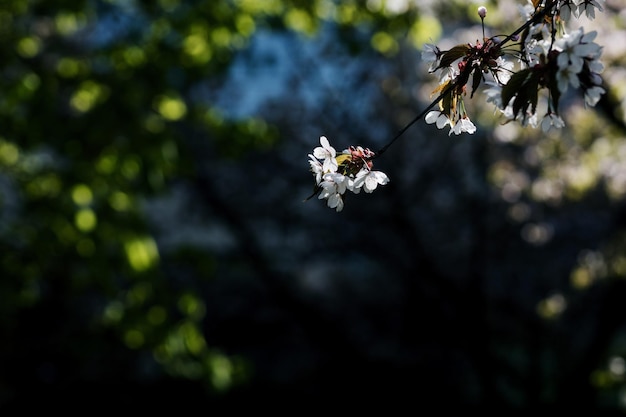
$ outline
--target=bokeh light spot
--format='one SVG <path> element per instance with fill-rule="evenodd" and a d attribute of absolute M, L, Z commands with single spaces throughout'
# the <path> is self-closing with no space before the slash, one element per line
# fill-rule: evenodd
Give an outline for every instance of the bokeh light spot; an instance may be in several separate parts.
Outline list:
<path fill-rule="evenodd" d="M 0 164 L 7 166 L 14 165 L 18 161 L 20 154 L 19 149 L 13 144 L 9 142 L 3 141 L 0 137 Z"/>
<path fill-rule="evenodd" d="M 80 66 L 78 61 L 74 59 L 63 57 L 57 63 L 56 69 L 59 75 L 63 77 L 68 78 L 74 77 L 79 74 L 80 70 Z"/>
<path fill-rule="evenodd" d="M 124 337 L 124 341 L 127 346 L 132 349 L 137 349 L 143 346 L 145 339 L 144 334 L 138 330 L 134 329 L 130 329 L 125 332 Z"/>
<path fill-rule="evenodd" d="M 32 36 L 23 38 L 17 42 L 17 51 L 22 57 L 27 58 L 31 58 L 35 56 L 40 52 L 41 48 L 41 40 L 37 37 Z"/>
<path fill-rule="evenodd" d="M 524 225 L 521 231 L 521 235 L 524 240 L 529 243 L 533 245 L 539 246 L 544 244 L 551 240 L 553 234 L 553 230 L 551 226 L 546 224 L 536 223 L 529 223 Z"/>
<path fill-rule="evenodd" d="M 409 37 L 411 41 L 416 48 L 421 49 L 424 44 L 437 41 L 441 37 L 442 31 L 441 22 L 432 16 L 425 15 L 419 17 L 410 28 L 409 33 Z"/>
<path fill-rule="evenodd" d="M 584 289 L 590 286 L 593 281 L 593 277 L 588 269 L 583 267 L 578 267 L 571 273 L 570 280 L 574 288 L 579 289 Z"/>
<path fill-rule="evenodd" d="M 86 233 L 92 231 L 96 227 L 97 223 L 97 217 L 94 211 L 88 208 L 84 208 L 77 211 L 75 215 L 75 224 L 77 228 L 81 231 Z"/>
<path fill-rule="evenodd" d="M 180 329 L 187 349 L 189 352 L 195 355 L 199 355 L 206 347 L 206 342 L 203 336 L 196 326 L 191 322 L 186 322 L 182 324 Z"/>
<path fill-rule="evenodd" d="M 116 191 L 111 195 L 109 199 L 109 203 L 112 208 L 117 211 L 127 211 L 131 206 L 131 200 L 129 196 L 125 193 L 120 191 Z"/>
<path fill-rule="evenodd" d="M 91 203 L 93 198 L 93 194 L 91 190 L 87 185 L 83 184 L 79 184 L 74 186 L 71 193 L 73 202 L 80 206 L 85 206 Z"/>
<path fill-rule="evenodd" d="M 212 41 L 217 45 L 223 47 L 229 47 L 232 40 L 232 33 L 226 28 L 217 28 L 212 31 L 211 36 Z"/>
<path fill-rule="evenodd" d="M 346 24 L 351 22 L 355 20 L 357 13 L 357 7 L 353 4 L 348 3 L 346 4 L 339 4 L 337 8 L 336 18 L 339 23 Z"/>
<path fill-rule="evenodd" d="M 379 31 L 372 36 L 371 43 L 373 48 L 379 52 L 388 55 L 395 53 L 398 49 L 398 45 L 396 41 L 392 36 L 385 32 Z"/>
<path fill-rule="evenodd" d="M 248 37 L 252 35 L 255 31 L 256 27 L 254 20 L 250 15 L 246 14 L 241 14 L 237 16 L 235 24 L 238 31 L 242 36 Z"/>
<path fill-rule="evenodd" d="M 565 297 L 561 294 L 555 294 L 539 302 L 537 309 L 537 313 L 542 317 L 546 319 L 554 319 L 561 315 L 566 308 L 567 304 Z"/>
<path fill-rule="evenodd" d="M 211 377 L 212 383 L 215 388 L 219 390 L 224 390 L 231 386 L 233 378 L 233 365 L 229 358 L 220 354 L 214 353 L 210 359 L 210 364 L 212 372 Z"/>
<path fill-rule="evenodd" d="M 66 12 L 61 12 L 56 15 L 54 22 L 57 30 L 60 34 L 65 35 L 69 35 L 77 31 L 82 25 L 82 21 L 84 20 L 81 16 L 74 13 Z"/>
<path fill-rule="evenodd" d="M 314 25 L 312 20 L 310 16 L 306 11 L 296 8 L 292 8 L 285 14 L 284 19 L 287 26 L 296 31 L 304 33 L 312 33 L 314 29 Z"/>
<path fill-rule="evenodd" d="M 609 370 L 614 376 L 619 378 L 623 376 L 626 371 L 626 363 L 623 357 L 615 356 L 610 358 L 608 366 Z"/>
<path fill-rule="evenodd" d="M 179 310 L 192 319 L 199 320 L 203 318 L 205 313 L 205 308 L 204 304 L 200 299 L 195 296 L 191 294 L 184 294 L 179 298 L 178 303 Z"/>
<path fill-rule="evenodd" d="M 129 155 L 129 156 L 125 158 L 121 165 L 120 171 L 126 179 L 132 180 L 138 175 L 141 169 L 141 161 L 138 156 L 133 155 Z"/>
<path fill-rule="evenodd" d="M 40 77 L 36 74 L 31 72 L 32 73 L 27 73 L 22 80 L 22 84 L 25 88 L 27 91 L 32 92 L 36 91 L 39 87 L 41 83 Z"/>
<path fill-rule="evenodd" d="M 144 51 L 140 48 L 136 46 L 132 46 L 124 49 L 123 56 L 124 60 L 128 65 L 132 67 L 136 67 L 142 65 L 146 60 L 146 55 Z"/>
<path fill-rule="evenodd" d="M 70 105 L 76 110 L 83 113 L 92 109 L 97 103 L 105 98 L 108 93 L 107 88 L 91 80 L 89 80 L 82 83 L 76 91 L 75 91 L 70 99 Z"/>
<path fill-rule="evenodd" d="M 191 34 L 186 37 L 183 42 L 183 48 L 186 54 L 191 57 L 195 64 L 202 64 L 206 63 L 211 59 L 212 55 L 212 51 L 207 41 L 206 41 L 204 32 L 200 32 Z"/>
<path fill-rule="evenodd" d="M 164 118 L 168 120 L 173 121 L 179 120 L 184 117 L 187 112 L 187 106 L 180 98 L 171 96 L 162 96 L 157 99 L 156 108 L 160 115 Z"/>
<path fill-rule="evenodd" d="M 114 172 L 117 166 L 118 157 L 116 151 L 112 150 L 108 151 L 105 151 L 98 159 L 96 163 L 96 169 L 99 173 L 104 174 L 110 174 Z"/>
<path fill-rule="evenodd" d="M 125 243 L 125 250 L 128 262 L 133 269 L 139 272 L 147 270 L 155 266 L 159 259 L 159 254 L 157 246 L 153 239 L 149 237 L 144 237 L 131 240 Z"/>

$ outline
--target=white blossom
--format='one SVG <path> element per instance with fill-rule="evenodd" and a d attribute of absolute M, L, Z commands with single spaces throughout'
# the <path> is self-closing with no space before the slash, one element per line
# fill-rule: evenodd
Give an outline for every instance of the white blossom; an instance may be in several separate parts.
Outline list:
<path fill-rule="evenodd" d="M 541 122 L 541 128 L 544 133 L 548 131 L 552 127 L 559 129 L 565 126 L 563 119 L 558 115 L 554 113 L 549 113 L 544 116 Z"/>
<path fill-rule="evenodd" d="M 524 115 L 520 114 L 522 113 L 518 114 L 524 117 L 520 117 L 521 121 L 520 122 L 522 126 L 530 126 L 534 128 L 537 127 L 538 122 L 536 113 L 531 113 L 528 110 Z M 505 117 L 510 120 L 514 120 L 518 116 L 513 113 L 513 107 L 510 103 L 503 111 Z"/>
<path fill-rule="evenodd" d="M 542 23 L 538 23 L 540 24 L 535 24 L 530 26 L 529 31 L 529 37 L 534 37 L 544 39 L 550 39 L 551 37 L 551 30 L 549 25 L 546 25 Z"/>
<path fill-rule="evenodd" d="M 531 67 L 540 63 L 540 57 L 543 53 L 545 56 L 550 47 L 550 43 L 548 43 L 543 40 L 538 40 L 533 38 L 529 38 L 525 45 L 525 57 L 526 61 L 521 60 L 522 67 Z"/>
<path fill-rule="evenodd" d="M 376 189 L 379 184 L 382 185 L 388 184 L 389 180 L 388 176 L 384 173 L 380 171 L 371 171 L 368 169 L 363 169 L 358 173 L 354 182 L 354 188 L 363 188 L 366 193 L 371 193 Z"/>
<path fill-rule="evenodd" d="M 490 87 L 484 90 L 484 94 L 487 96 L 486 100 L 488 103 L 492 103 L 496 106 L 496 110 L 502 108 L 502 86 L 495 82 L 487 81 L 484 83 Z"/>
<path fill-rule="evenodd" d="M 336 192 L 334 193 L 320 194 L 318 198 L 321 199 L 326 199 L 328 207 L 333 208 L 335 208 L 337 212 L 339 212 L 343 209 L 344 205 L 342 194 Z"/>
<path fill-rule="evenodd" d="M 439 63 L 439 59 L 441 52 L 439 48 L 435 45 L 426 43 L 424 46 L 421 56 L 423 61 L 429 64 L 429 72 L 434 72 L 437 67 Z"/>
<path fill-rule="evenodd" d="M 426 115 L 424 120 L 428 124 L 436 123 L 437 129 L 443 129 L 446 125 L 450 124 L 450 120 L 448 116 L 442 112 L 437 110 L 435 110 L 430 112 Z"/>
<path fill-rule="evenodd" d="M 518 10 L 523 20 L 526 21 L 530 20 L 534 12 L 535 8 L 531 1 L 532 0 L 527 0 L 527 2 L 524 6 L 518 5 Z"/>
<path fill-rule="evenodd" d="M 311 154 L 309 154 L 309 162 L 311 169 L 316 178 L 316 184 L 319 184 L 321 180 L 323 173 L 323 166 L 321 162 Z"/>
<path fill-rule="evenodd" d="M 333 173 L 328 173 L 323 176 L 323 181 L 319 184 L 323 191 L 320 194 L 321 198 L 326 198 L 330 194 L 337 193 L 341 194 L 345 193 L 347 186 L 346 177 L 343 175 L 335 172 Z"/>
<path fill-rule="evenodd" d="M 584 63 L 584 54 L 581 53 L 585 46 L 579 43 L 582 33 L 578 31 L 571 35 L 567 34 L 565 35 L 554 44 L 556 48 L 561 51 L 557 58 L 557 62 L 559 69 L 564 70 L 569 68 L 572 72 L 577 73 L 581 71 Z"/>
<path fill-rule="evenodd" d="M 510 79 L 513 72 L 512 71 L 514 66 L 514 62 L 505 59 L 499 56 L 496 60 L 497 66 L 497 70 L 494 74 L 494 76 L 499 83 L 503 85 L 507 84 Z"/>
<path fill-rule="evenodd" d="M 327 199 L 328 207 L 335 208 L 338 212 L 342 210 L 344 206 L 342 196 L 345 192 L 347 188 L 347 179 L 344 175 L 334 172 L 332 173 L 328 173 L 323 176 L 323 180 L 319 185 L 321 189 L 318 199 Z"/>
<path fill-rule="evenodd" d="M 605 1 L 603 0 L 583 0 L 578 6 L 578 15 L 581 16 L 583 11 L 588 19 L 595 19 L 595 10 L 597 7 L 598 11 L 603 11 L 603 7 L 600 5 L 600 1 Z"/>
<path fill-rule="evenodd" d="M 359 194 L 361 190 L 361 187 L 356 185 L 356 178 L 348 177 L 347 178 L 347 189 L 355 194 Z M 358 184 L 361 185 L 363 184 Z"/>
<path fill-rule="evenodd" d="M 588 61 L 588 66 L 593 76 L 599 78 L 598 74 L 602 73 L 604 70 L 604 64 L 600 61 L 596 59 Z"/>
<path fill-rule="evenodd" d="M 342 197 L 340 194 L 335 194 L 328 199 L 328 206 L 331 208 L 335 208 L 337 212 L 339 212 L 343 210 L 344 204 Z"/>
<path fill-rule="evenodd" d="M 577 7 L 573 2 L 572 0 L 563 0 L 561 6 L 559 10 L 559 16 L 562 20 L 566 21 L 570 20 L 570 18 L 573 11 L 576 16 L 577 12 Z"/>
<path fill-rule="evenodd" d="M 340 157 L 336 157 L 336 152 L 326 137 L 322 136 L 320 140 L 320 146 L 315 148 L 312 154 L 308 154 L 310 168 L 315 177 L 316 184 L 315 193 L 305 201 L 317 194 L 319 200 L 326 200 L 328 207 L 333 208 L 338 212 L 344 209 L 344 194 L 348 191 L 358 194 L 362 189 L 369 193 L 373 192 L 379 185 L 383 185 L 389 182 L 387 175 L 379 171 L 372 171 L 374 153 L 370 149 L 359 146 L 351 146 L 343 151 Z M 331 159 L 334 163 L 329 168 L 328 163 Z M 341 159 L 341 165 L 336 161 Z"/>
<path fill-rule="evenodd" d="M 314 149 L 313 154 L 316 158 L 323 160 L 323 172 L 336 172 L 338 167 L 336 159 L 336 150 L 330 145 L 328 139 L 324 136 L 320 136 L 320 142 L 321 146 Z"/>
<path fill-rule="evenodd" d="M 584 35 L 582 28 L 580 28 L 576 31 L 565 35 L 555 43 L 555 48 L 560 51 L 557 58 L 557 62 L 559 69 L 571 68 L 573 72 L 578 73 L 582 70 L 585 58 L 592 59 L 598 58 L 601 52 L 601 47 L 593 41 L 598 33 L 594 31 Z"/>
<path fill-rule="evenodd" d="M 603 88 L 598 86 L 594 86 L 585 90 L 584 95 L 585 103 L 590 106 L 594 106 L 597 104 L 601 97 L 605 92 Z"/>
<path fill-rule="evenodd" d="M 564 93 L 567 89 L 570 83 L 574 88 L 578 88 L 580 86 L 580 82 L 578 77 L 578 73 L 574 71 L 571 67 L 566 67 L 566 68 L 559 70 L 556 75 L 558 88 L 561 93 Z"/>
<path fill-rule="evenodd" d="M 461 133 L 466 132 L 472 134 L 476 132 L 476 127 L 468 117 L 464 117 L 455 123 L 454 127 L 450 130 L 449 135 L 453 133 L 456 135 L 460 135 Z"/>

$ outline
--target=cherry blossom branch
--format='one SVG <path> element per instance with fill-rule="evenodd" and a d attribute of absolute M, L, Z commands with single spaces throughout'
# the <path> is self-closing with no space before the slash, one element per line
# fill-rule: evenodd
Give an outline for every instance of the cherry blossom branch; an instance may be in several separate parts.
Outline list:
<path fill-rule="evenodd" d="M 421 112 L 398 132 L 387 144 L 377 151 L 373 159 L 380 157 L 385 151 L 415 123 L 421 119 L 441 101 L 443 97 L 455 88 L 457 85 L 456 83 L 450 85 Z M 501 48 L 507 43 L 515 39 L 535 22 L 539 21 L 547 15 L 558 2 L 555 0 L 551 0 L 545 7 L 534 14 L 531 18 L 502 40 L 497 44 Z M 479 11 L 479 15 L 483 21 L 486 14 L 486 9 L 482 6 Z M 483 28 L 483 39 L 484 37 L 484 25 Z"/>
<path fill-rule="evenodd" d="M 392 139 L 376 153 L 358 146 L 351 146 L 338 155 L 325 136 L 320 137 L 320 145 L 309 156 L 310 168 L 316 179 L 313 195 L 326 201 L 329 207 L 341 211 L 344 205 L 343 196 L 346 191 L 371 193 L 379 186 L 389 183 L 387 175 L 379 171 L 373 171 L 373 160 L 379 157 L 420 119 L 439 128 L 450 127 L 449 134 L 475 133 L 476 127 L 470 119 L 464 103 L 469 84 L 471 88 L 470 100 L 483 83 L 490 87 L 484 91 L 487 98 L 510 121 L 518 120 L 523 126 L 530 125 L 535 127 L 539 124 L 537 112 L 540 92 L 546 89 L 547 111 L 541 119 L 541 130 L 564 127 L 565 122 L 560 118 L 558 106 L 561 95 L 571 87 L 582 90 L 586 105 L 594 106 L 605 92 L 600 74 L 604 68 L 599 59 L 603 48 L 593 42 L 596 32 L 584 33 L 582 28 L 569 34 L 564 32 L 564 23 L 573 15 L 578 18 L 584 13 L 591 19 L 595 17 L 595 9 L 602 11 L 601 0 L 545 0 L 530 0 L 533 5 L 524 7 L 527 21 L 500 41 L 497 36 L 485 38 L 484 21 L 488 11 L 481 6 L 477 10 L 482 22 L 483 39 L 474 43 L 459 44 L 444 52 L 433 44 L 426 44 L 422 53 L 422 60 L 430 62 L 429 73 L 439 73 L 440 83 L 433 93 L 438 95 L 431 103 L 400 130 Z M 503 48 L 508 42 L 520 39 L 520 52 L 512 53 Z M 563 34 L 558 40 L 556 36 L 560 27 Z M 520 68 L 514 72 L 515 61 Z"/>

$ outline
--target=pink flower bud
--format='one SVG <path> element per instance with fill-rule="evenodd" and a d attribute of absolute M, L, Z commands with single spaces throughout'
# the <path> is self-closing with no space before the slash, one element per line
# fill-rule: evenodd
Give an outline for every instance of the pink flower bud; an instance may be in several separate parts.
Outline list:
<path fill-rule="evenodd" d="M 481 19 L 483 19 L 485 18 L 487 13 L 487 9 L 483 6 L 482 6 L 478 8 L 478 14 Z"/>

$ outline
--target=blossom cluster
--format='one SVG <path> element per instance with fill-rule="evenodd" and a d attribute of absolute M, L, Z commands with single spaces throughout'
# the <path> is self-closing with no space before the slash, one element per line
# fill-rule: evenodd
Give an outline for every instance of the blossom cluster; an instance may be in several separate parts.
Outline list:
<path fill-rule="evenodd" d="M 464 98 L 467 92 L 467 84 L 472 81 L 472 97 L 487 73 L 500 84 L 504 84 L 509 80 L 513 63 L 502 58 L 501 45 L 494 39 L 485 39 L 485 41 L 458 45 L 447 51 L 441 51 L 437 46 L 430 44 L 425 45 L 422 57 L 425 61 L 430 63 L 430 72 L 440 72 L 440 85 L 432 94 L 439 93 L 439 110 L 430 111 L 425 117 L 426 123 L 430 124 L 435 123 L 439 129 L 450 126 L 449 134 L 454 133 L 458 135 L 464 132 L 472 134 L 476 131 L 476 127 L 469 117 L 465 109 Z M 481 7 L 481 12 L 486 13 L 485 9 Z"/>
<path fill-rule="evenodd" d="M 525 22 L 509 36 L 486 37 L 484 22 L 488 12 L 485 7 L 478 7 L 478 15 L 483 23 L 482 40 L 460 44 L 445 51 L 433 44 L 426 44 L 422 52 L 422 59 L 429 64 L 429 72 L 438 74 L 439 84 L 431 95 L 436 96 L 428 107 L 400 131 L 388 144 L 378 151 L 378 157 L 413 123 L 423 117 L 427 124 L 435 124 L 439 130 L 449 126 L 449 135 L 476 132 L 476 127 L 466 110 L 465 101 L 469 91 L 471 99 L 481 85 L 485 86 L 486 101 L 495 105 L 497 110 L 509 121 L 518 121 L 523 125 L 540 126 L 545 133 L 552 128 L 562 128 L 565 124 L 559 113 L 559 105 L 563 95 L 572 89 L 581 90 L 586 105 L 595 106 L 605 92 L 600 74 L 604 68 L 600 60 L 602 47 L 594 42 L 596 32 L 587 33 L 581 28 L 568 32 L 568 20 L 585 15 L 589 19 L 595 18 L 595 12 L 603 10 L 602 3 L 606 0 L 527 0 L 527 4 L 519 9 Z M 344 206 L 345 191 L 371 193 L 380 185 L 388 184 L 389 178 L 381 171 L 372 171 L 374 152 L 360 147 L 350 147 L 338 155 L 326 137 L 322 136 L 318 147 L 309 156 L 310 168 L 315 177 L 315 190 L 312 196 L 326 200 L 329 207 L 341 211 Z M 540 97 L 545 99 L 545 105 L 538 106 Z"/>
<path fill-rule="evenodd" d="M 425 115 L 425 123 L 435 123 L 439 129 L 450 126 L 450 134 L 473 133 L 477 130 L 466 111 L 463 100 L 467 93 L 467 85 L 471 83 L 471 98 L 482 83 L 488 86 L 486 93 L 488 102 L 492 102 L 508 120 L 518 120 L 524 125 L 539 126 L 545 131 L 553 127 L 558 128 L 565 125 L 559 114 L 559 100 L 569 88 L 582 90 L 586 105 L 594 106 L 605 92 L 600 75 L 604 67 L 599 60 L 603 48 L 593 41 L 597 32 L 585 33 L 582 28 L 566 34 L 565 24 L 572 16 L 578 17 L 584 14 L 589 18 L 594 18 L 596 10 L 602 11 L 601 0 L 528 0 L 528 4 L 520 9 L 527 23 L 517 32 L 501 40 L 497 37 L 487 38 L 483 36 L 483 41 L 458 45 L 444 52 L 432 44 L 425 45 L 421 58 L 430 64 L 429 72 L 439 72 L 440 85 L 432 94 L 439 93 L 439 110 L 434 110 Z M 539 90 L 547 90 L 546 111 L 538 115 Z M 477 12 L 483 20 L 487 10 L 482 6 Z M 518 45 L 506 46 L 510 41 L 519 41 Z"/>
<path fill-rule="evenodd" d="M 374 152 L 366 148 L 352 146 L 338 154 L 325 136 L 320 136 L 320 146 L 314 148 L 313 153 L 308 155 L 311 171 L 315 177 L 315 191 L 313 195 L 318 195 L 318 199 L 326 199 L 328 207 L 333 208 L 338 212 L 342 210 L 344 206 L 343 196 L 347 190 L 357 194 L 363 189 L 367 193 L 373 192 L 379 184 L 384 185 L 389 182 L 388 176 L 380 171 L 372 171 Z"/>

